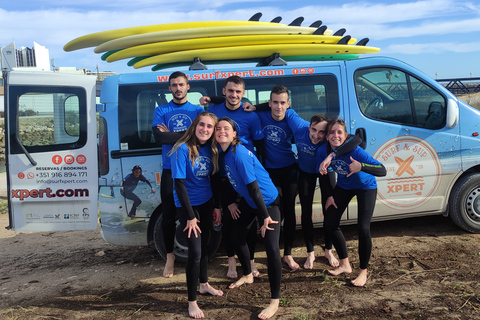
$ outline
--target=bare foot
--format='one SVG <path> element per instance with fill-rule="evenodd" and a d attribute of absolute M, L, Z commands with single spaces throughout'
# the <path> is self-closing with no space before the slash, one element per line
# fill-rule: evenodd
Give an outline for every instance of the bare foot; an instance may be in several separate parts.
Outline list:
<path fill-rule="evenodd" d="M 200 283 L 200 285 L 199 292 L 202 294 L 208 293 L 214 296 L 223 296 L 223 291 L 221 290 L 215 289 L 211 286 L 210 286 L 208 282 L 206 283 Z"/>
<path fill-rule="evenodd" d="M 244 284 L 250 284 L 254 282 L 254 277 L 252 273 L 250 273 L 250 274 L 242 276 L 240 279 L 230 285 L 229 288 L 231 289 L 239 287 Z"/>
<path fill-rule="evenodd" d="M 351 283 L 355 286 L 359 287 L 363 287 L 366 284 L 367 280 L 367 269 L 360 269 L 360 272 L 356 279 L 352 280 Z"/>
<path fill-rule="evenodd" d="M 336 269 L 332 270 L 328 270 L 328 274 L 336 276 L 339 275 L 343 273 L 348 273 L 346 274 L 352 273 L 352 269 L 350 265 L 348 257 L 340 260 L 339 265 Z"/>
<path fill-rule="evenodd" d="M 339 262 L 335 256 L 334 257 L 333 250 L 331 249 L 325 249 L 325 256 L 329 262 L 330 266 L 334 267 L 338 267 L 339 266 Z"/>
<path fill-rule="evenodd" d="M 190 317 L 195 319 L 199 319 L 204 318 L 204 314 L 202 310 L 198 307 L 197 302 L 198 301 L 189 301 L 188 304 L 188 312 Z"/>
<path fill-rule="evenodd" d="M 261 311 L 259 315 L 258 314 L 258 318 L 263 319 L 268 319 L 272 317 L 277 311 L 279 306 L 279 299 L 271 299 L 270 305 Z"/>
<path fill-rule="evenodd" d="M 165 264 L 165 267 L 163 272 L 163 276 L 166 278 L 172 278 L 174 274 L 174 269 L 175 255 L 172 251 L 172 253 L 167 253 L 167 260 Z"/>
<path fill-rule="evenodd" d="M 291 270 L 295 270 L 299 268 L 299 266 L 297 262 L 295 262 L 295 261 L 291 255 L 284 255 L 283 259 L 282 260 L 288 265 Z"/>
<path fill-rule="evenodd" d="M 253 277 L 259 277 L 260 275 L 260 274 L 255 264 L 254 260 L 250 260 L 252 273 Z"/>
<path fill-rule="evenodd" d="M 305 263 L 304 264 L 304 269 L 311 269 L 313 268 L 313 264 L 315 260 L 315 255 L 314 251 L 307 253 L 307 258 Z"/>
<path fill-rule="evenodd" d="M 236 268 L 236 260 L 234 256 L 232 257 L 228 257 L 228 266 L 227 277 L 230 278 L 234 279 L 238 278 L 238 276 Z"/>

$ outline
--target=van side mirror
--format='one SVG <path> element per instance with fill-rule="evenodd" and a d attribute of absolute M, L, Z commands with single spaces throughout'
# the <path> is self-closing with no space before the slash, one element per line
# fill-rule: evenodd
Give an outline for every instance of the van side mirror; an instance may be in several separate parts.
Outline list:
<path fill-rule="evenodd" d="M 450 128 L 454 128 L 457 126 L 459 118 L 459 109 L 458 102 L 453 99 L 448 99 L 447 106 L 447 111 L 446 126 Z"/>

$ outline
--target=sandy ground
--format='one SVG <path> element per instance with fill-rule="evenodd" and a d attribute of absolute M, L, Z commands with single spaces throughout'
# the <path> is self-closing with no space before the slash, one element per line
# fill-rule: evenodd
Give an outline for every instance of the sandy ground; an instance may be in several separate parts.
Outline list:
<path fill-rule="evenodd" d="M 368 282 L 365 288 L 355 288 L 349 283 L 355 274 L 332 277 L 325 272 L 329 267 L 320 246 L 323 234 L 321 229 L 317 230 L 316 260 L 313 270 L 300 269 L 291 273 L 284 264 L 280 308 L 274 319 L 480 319 L 480 235 L 466 233 L 455 226 L 449 219 L 439 216 L 428 217 L 371 224 L 374 246 Z M 2 200 L 3 209 L 0 215 L 0 271 L 0 319 L 188 319 L 184 265 L 176 265 L 175 276 L 169 280 L 162 277 L 164 263 L 153 248 L 116 246 L 105 243 L 98 230 L 87 231 L 20 233 L 4 230 L 8 223 L 5 205 L 6 201 Z M 198 302 L 208 319 L 256 319 L 259 311 L 269 302 L 269 290 L 263 245 L 258 243 L 256 259 L 261 276 L 253 284 L 230 290 L 226 287 L 232 282 L 226 278 L 227 260 L 223 246 L 209 264 L 209 283 L 225 291 L 224 297 L 199 295 Z M 355 226 L 347 226 L 342 228 L 348 241 L 350 257 L 356 272 L 358 268 L 357 244 Z M 293 254 L 302 266 L 306 255 L 300 230 L 298 230 Z"/>

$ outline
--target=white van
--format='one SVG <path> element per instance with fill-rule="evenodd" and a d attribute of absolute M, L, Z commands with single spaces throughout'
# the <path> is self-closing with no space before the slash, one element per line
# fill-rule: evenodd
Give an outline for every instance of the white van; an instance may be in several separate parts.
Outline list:
<path fill-rule="evenodd" d="M 163 257 L 164 253 L 160 224 L 162 205 L 160 197 L 161 157 L 162 149 L 155 144 L 151 129 L 154 109 L 172 99 L 167 87 L 169 72 L 152 72 L 115 75 L 104 79 L 99 104 L 95 102 L 95 77 L 45 73 L 29 73 L 14 71 L 7 74 L 6 95 L 7 167 L 8 173 L 10 228 L 17 231 L 95 229 L 100 220 L 103 238 L 110 243 L 122 245 L 146 245 L 153 242 Z M 355 60 L 314 63 L 310 61 L 295 65 L 185 71 L 190 81 L 189 101 L 197 104 L 199 97 L 220 95 L 226 77 L 237 74 L 246 82 L 246 97 L 254 104 L 267 102 L 272 87 L 278 83 L 287 86 L 291 93 L 291 105 L 301 117 L 308 121 L 313 114 L 323 113 L 330 117 L 339 116 L 345 120 L 351 133 L 362 137 L 365 149 L 386 166 L 388 175 L 378 179 L 378 194 L 373 221 L 441 214 L 450 216 L 458 226 L 469 232 L 480 232 L 480 112 L 462 102 L 434 80 L 405 63 L 393 59 L 376 57 Z M 141 166 L 143 175 L 158 192 L 153 193 L 147 184 L 140 181 L 133 192 L 141 199 L 135 220 L 126 216 L 133 203 L 121 195 L 122 180 L 131 173 L 133 166 Z M 177 230 L 175 252 L 180 259 L 185 258 L 187 249 L 181 230 Z M 356 202 L 352 201 L 343 217 L 345 223 L 356 223 Z M 314 210 L 314 222 L 320 227 L 320 198 L 317 192 Z M 212 255 L 218 247 L 221 238 L 218 232 L 211 240 Z M 297 220 L 300 225 L 300 210 L 298 206 Z"/>

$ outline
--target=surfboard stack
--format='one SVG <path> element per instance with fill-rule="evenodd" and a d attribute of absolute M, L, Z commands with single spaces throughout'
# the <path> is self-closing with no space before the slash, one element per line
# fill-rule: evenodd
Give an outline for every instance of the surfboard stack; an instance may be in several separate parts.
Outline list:
<path fill-rule="evenodd" d="M 67 43 L 64 47 L 65 52 L 91 47 L 95 47 L 94 52 L 103 54 L 101 59 L 111 62 L 123 59 L 131 59 L 127 65 L 137 68 L 153 65 L 152 71 L 164 68 L 190 64 L 194 61 L 200 60 L 204 63 L 247 62 L 257 62 L 273 55 L 279 56 L 287 61 L 349 60 L 358 58 L 359 54 L 366 54 L 379 52 L 379 48 L 365 46 L 369 39 L 358 40 L 349 36 L 344 36 L 345 28 L 334 33 L 323 26 L 321 21 L 316 21 L 308 27 L 302 27 L 303 17 L 298 18 L 288 25 L 279 23 L 282 18 L 278 17 L 269 22 L 259 22 L 260 12 L 247 21 L 206 21 L 162 24 L 118 29 L 94 33 L 79 37 Z"/>

